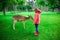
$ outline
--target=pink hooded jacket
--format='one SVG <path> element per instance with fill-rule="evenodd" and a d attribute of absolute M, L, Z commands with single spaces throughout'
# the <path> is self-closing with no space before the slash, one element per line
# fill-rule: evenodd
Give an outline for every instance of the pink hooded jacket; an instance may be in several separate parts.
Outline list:
<path fill-rule="evenodd" d="M 40 22 L 40 16 L 41 10 L 37 10 L 39 9 L 35 10 L 34 22 L 34 24 L 39 24 Z"/>

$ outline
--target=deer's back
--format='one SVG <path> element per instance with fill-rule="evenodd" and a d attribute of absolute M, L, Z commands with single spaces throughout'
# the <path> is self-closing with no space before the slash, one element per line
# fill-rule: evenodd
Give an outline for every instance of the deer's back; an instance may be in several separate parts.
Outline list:
<path fill-rule="evenodd" d="M 21 20 L 22 21 L 26 19 L 26 17 L 24 16 L 18 15 L 17 15 L 13 16 L 14 21 L 15 20 L 19 20 L 20 21 Z"/>

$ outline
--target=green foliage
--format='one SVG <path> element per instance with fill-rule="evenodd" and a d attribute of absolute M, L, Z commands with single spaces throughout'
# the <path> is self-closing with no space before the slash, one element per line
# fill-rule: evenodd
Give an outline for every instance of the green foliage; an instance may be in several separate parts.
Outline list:
<path fill-rule="evenodd" d="M 59 6 L 59 0 L 47 0 L 48 2 L 48 7 L 52 9 L 53 8 L 58 8 Z"/>
<path fill-rule="evenodd" d="M 46 0 L 36 0 L 36 5 L 41 6 L 46 6 L 46 2 L 45 4 Z"/>
<path fill-rule="evenodd" d="M 1 0 L 0 1 L 0 11 L 2 11 L 2 5 Z"/>
<path fill-rule="evenodd" d="M 29 4 L 29 5 L 24 6 L 26 5 L 24 5 L 26 0 L 0 0 L 0 10 L 1 10 L 8 7 L 9 9 L 11 6 L 11 10 L 13 5 L 18 7 L 19 5 L 19 9 L 20 8 L 25 10 L 27 8 L 28 9 L 32 9 L 33 5 L 33 3 L 29 2 L 31 3 L 26 3 Z M 41 6 L 46 7 L 50 8 L 48 9 L 53 9 L 57 8 L 60 9 L 60 0 L 36 0 L 36 4 L 34 4 L 40 8 Z"/>
<path fill-rule="evenodd" d="M 32 6 L 30 5 L 26 5 L 26 8 L 28 11 L 32 10 Z"/>
<path fill-rule="evenodd" d="M 25 0 L 18 0 L 18 5 L 23 5 L 25 2 Z"/>
<path fill-rule="evenodd" d="M 17 4 L 17 0 L 10 0 L 11 3 L 15 5 Z"/>

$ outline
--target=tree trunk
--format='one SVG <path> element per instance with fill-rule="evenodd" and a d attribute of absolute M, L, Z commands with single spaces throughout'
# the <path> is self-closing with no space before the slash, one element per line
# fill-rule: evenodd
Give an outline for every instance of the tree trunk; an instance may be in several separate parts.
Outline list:
<path fill-rule="evenodd" d="M 54 12 L 54 8 L 52 8 L 52 12 Z"/>
<path fill-rule="evenodd" d="M 3 8 L 3 15 L 6 15 L 6 8 Z"/>
<path fill-rule="evenodd" d="M 14 3 L 13 5 L 13 10 L 15 14 L 16 9 Z"/>
<path fill-rule="evenodd" d="M 58 9 L 58 12 L 60 12 L 60 6 Z"/>
<path fill-rule="evenodd" d="M 2 6 L 3 15 L 5 15 L 6 11 L 6 3 L 4 2 L 3 1 Z"/>
<path fill-rule="evenodd" d="M 60 0 L 58 3 L 58 11 L 60 14 Z"/>

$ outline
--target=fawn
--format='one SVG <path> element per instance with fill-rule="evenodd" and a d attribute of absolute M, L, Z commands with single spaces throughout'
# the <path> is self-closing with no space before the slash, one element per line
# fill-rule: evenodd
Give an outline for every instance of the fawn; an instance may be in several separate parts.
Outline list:
<path fill-rule="evenodd" d="M 14 16 L 13 17 L 13 28 L 15 31 L 15 26 L 16 22 L 21 21 L 23 22 L 24 28 L 25 30 L 25 21 L 29 19 L 32 19 L 33 20 L 32 16 L 24 17 L 26 16 L 16 15 Z"/>

